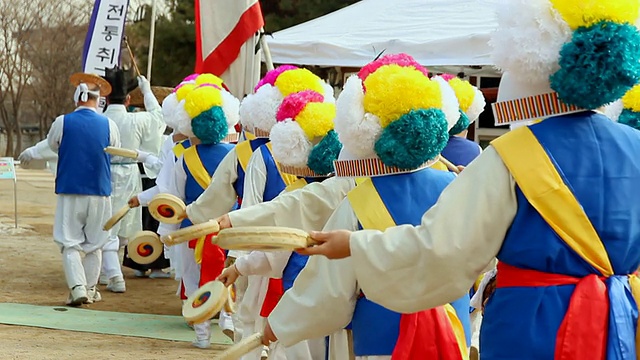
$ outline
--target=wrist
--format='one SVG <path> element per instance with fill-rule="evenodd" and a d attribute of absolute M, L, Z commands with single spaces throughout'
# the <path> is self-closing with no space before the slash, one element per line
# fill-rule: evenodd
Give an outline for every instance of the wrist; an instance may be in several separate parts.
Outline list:
<path fill-rule="evenodd" d="M 235 263 L 232 266 L 233 269 L 238 276 L 243 276 L 242 274 L 237 267 Z"/>

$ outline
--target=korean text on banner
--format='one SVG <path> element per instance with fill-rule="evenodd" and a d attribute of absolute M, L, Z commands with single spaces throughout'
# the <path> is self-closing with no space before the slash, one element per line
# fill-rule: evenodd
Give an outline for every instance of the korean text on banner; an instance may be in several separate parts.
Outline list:
<path fill-rule="evenodd" d="M 94 73 L 101 76 L 105 76 L 105 68 L 112 68 L 119 64 L 120 52 L 129 0 L 96 0 L 92 14 L 84 46 L 83 55 L 83 71 L 87 73 Z"/>

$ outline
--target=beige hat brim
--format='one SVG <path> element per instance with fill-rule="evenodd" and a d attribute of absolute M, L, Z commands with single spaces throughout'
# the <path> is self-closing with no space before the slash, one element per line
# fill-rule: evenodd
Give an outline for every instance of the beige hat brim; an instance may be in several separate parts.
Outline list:
<path fill-rule="evenodd" d="M 76 73 L 70 76 L 70 80 L 71 84 L 77 87 L 82 83 L 94 84 L 98 86 L 100 90 L 100 96 L 105 97 L 109 95 L 112 90 L 111 86 L 108 81 L 99 76 L 95 74 L 83 73 Z"/>

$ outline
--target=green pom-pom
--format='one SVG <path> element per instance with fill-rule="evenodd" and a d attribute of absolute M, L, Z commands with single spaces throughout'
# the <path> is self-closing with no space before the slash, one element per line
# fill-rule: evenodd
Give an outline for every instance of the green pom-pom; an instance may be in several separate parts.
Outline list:
<path fill-rule="evenodd" d="M 619 123 L 627 125 L 637 130 L 640 130 L 640 113 L 636 112 L 626 109 L 624 109 L 618 119 Z"/>
<path fill-rule="evenodd" d="M 608 21 L 602 21 L 591 26 L 578 28 L 573 34 L 572 41 L 564 45 L 561 51 L 560 65 L 561 69 L 551 76 L 550 80 L 552 89 L 556 91 L 563 102 L 570 105 L 575 105 L 584 109 L 595 109 L 619 99 L 630 89 L 637 84 L 640 77 L 640 33 L 636 27 L 630 24 L 619 24 Z"/>
<path fill-rule="evenodd" d="M 375 144 L 375 151 L 383 163 L 388 166 L 395 166 L 401 169 L 415 169 L 428 161 L 436 158 L 447 144 L 449 137 L 447 129 L 448 124 L 444 113 L 438 109 L 431 109 L 427 110 L 413 110 L 387 126 Z"/>
<path fill-rule="evenodd" d="M 459 119 L 452 129 L 449 130 L 449 134 L 452 135 L 456 135 L 464 131 L 469 127 L 470 123 L 470 121 L 467 115 L 461 110 L 460 111 L 460 117 Z"/>
<path fill-rule="evenodd" d="M 337 134 L 334 130 L 330 130 L 327 134 L 311 151 L 308 160 L 307 165 L 310 169 L 319 174 L 326 175 L 332 173 L 334 169 L 333 166 L 333 162 L 337 159 L 342 147 Z"/>
<path fill-rule="evenodd" d="M 203 112 L 191 120 L 191 124 L 193 133 L 203 144 L 217 144 L 223 139 L 224 139 L 228 132 L 228 128 L 225 114 L 221 107 L 217 106 Z"/>

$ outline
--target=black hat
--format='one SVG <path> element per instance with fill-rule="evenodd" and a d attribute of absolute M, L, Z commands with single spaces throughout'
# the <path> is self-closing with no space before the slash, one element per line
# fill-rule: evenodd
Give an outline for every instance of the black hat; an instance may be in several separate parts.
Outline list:
<path fill-rule="evenodd" d="M 130 69 L 125 70 L 117 66 L 111 69 L 106 68 L 104 78 L 111 84 L 112 90 L 111 94 L 108 97 L 109 103 L 114 104 L 123 104 L 128 93 L 137 87 L 137 81 L 131 73 Z"/>

